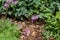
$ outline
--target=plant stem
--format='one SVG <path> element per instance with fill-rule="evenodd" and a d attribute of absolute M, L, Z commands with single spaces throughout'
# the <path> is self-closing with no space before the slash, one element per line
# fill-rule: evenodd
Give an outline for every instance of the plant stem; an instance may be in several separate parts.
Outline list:
<path fill-rule="evenodd" d="M 6 19 L 8 12 L 8 7 L 6 10 L 5 19 Z"/>
<path fill-rule="evenodd" d="M 0 18 L 3 18 L 3 14 L 2 17 Z"/>

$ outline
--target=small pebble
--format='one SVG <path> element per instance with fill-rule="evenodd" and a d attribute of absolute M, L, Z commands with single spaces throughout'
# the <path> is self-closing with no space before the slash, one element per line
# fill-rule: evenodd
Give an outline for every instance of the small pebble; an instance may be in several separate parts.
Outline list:
<path fill-rule="evenodd" d="M 32 36 L 35 36 L 36 35 L 36 31 L 33 31 L 32 34 Z"/>

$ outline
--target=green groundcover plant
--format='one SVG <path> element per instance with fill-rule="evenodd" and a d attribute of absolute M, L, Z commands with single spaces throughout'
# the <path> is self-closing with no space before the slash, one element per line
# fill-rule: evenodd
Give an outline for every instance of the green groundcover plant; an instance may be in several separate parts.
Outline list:
<path fill-rule="evenodd" d="M 42 34 L 46 37 L 47 40 L 50 39 L 48 38 L 52 36 L 53 37 L 57 39 L 55 40 L 60 40 L 60 12 L 59 10 L 56 14 L 56 16 L 53 16 L 53 15 L 49 13 L 50 14 L 45 14 L 45 23 L 46 23 L 44 27 L 44 30 L 45 28 L 46 32 Z"/>
<path fill-rule="evenodd" d="M 5 20 L 4 19 L 0 19 L 0 40 L 18 40 L 20 36 L 21 31 L 20 30 L 17 26 L 9 21 L 9 19 Z"/>

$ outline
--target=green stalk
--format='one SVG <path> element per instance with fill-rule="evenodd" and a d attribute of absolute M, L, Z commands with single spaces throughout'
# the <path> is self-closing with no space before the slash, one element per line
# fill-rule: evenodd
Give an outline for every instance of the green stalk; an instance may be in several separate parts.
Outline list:
<path fill-rule="evenodd" d="M 8 11 L 8 7 L 6 10 L 5 19 L 7 18 Z"/>

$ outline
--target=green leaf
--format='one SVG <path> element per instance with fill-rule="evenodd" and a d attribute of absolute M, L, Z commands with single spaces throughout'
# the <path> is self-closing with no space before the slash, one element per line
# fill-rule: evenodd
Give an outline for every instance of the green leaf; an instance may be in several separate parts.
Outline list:
<path fill-rule="evenodd" d="M 60 21 L 60 12 L 59 10 L 56 14 L 56 19 L 57 17 Z"/>

